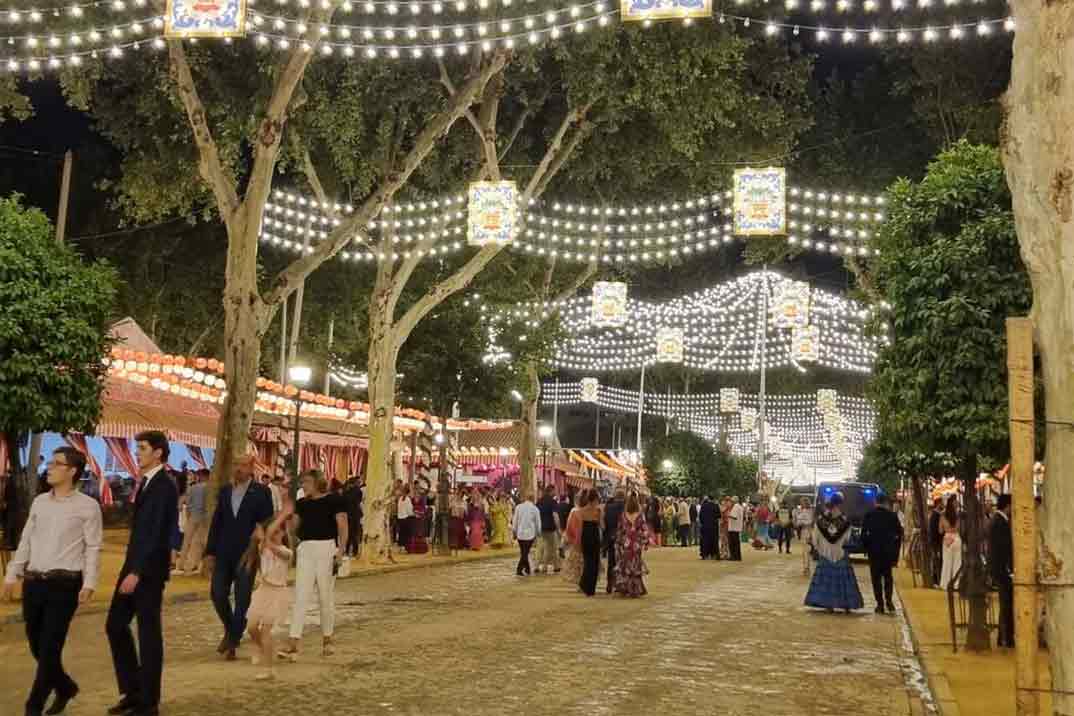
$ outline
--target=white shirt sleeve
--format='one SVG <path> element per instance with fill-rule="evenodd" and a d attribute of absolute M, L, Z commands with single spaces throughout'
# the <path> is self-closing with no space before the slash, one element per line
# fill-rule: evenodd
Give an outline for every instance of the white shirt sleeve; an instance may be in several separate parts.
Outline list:
<path fill-rule="evenodd" d="M 95 501 L 88 510 L 88 516 L 83 525 L 84 550 L 83 589 L 96 590 L 98 584 L 100 556 L 103 534 L 103 521 L 101 509 Z"/>

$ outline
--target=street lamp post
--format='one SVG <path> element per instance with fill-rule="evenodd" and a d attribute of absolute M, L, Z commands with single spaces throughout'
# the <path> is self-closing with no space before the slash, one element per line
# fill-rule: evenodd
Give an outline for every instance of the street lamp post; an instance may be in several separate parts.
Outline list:
<path fill-rule="evenodd" d="M 296 500 L 298 487 L 298 477 L 300 470 L 300 414 L 303 401 L 301 397 L 301 389 L 309 383 L 312 372 L 310 367 L 302 364 L 295 364 L 288 367 L 288 375 L 291 384 L 298 389 L 294 397 L 295 407 L 294 430 L 291 460 L 291 467 L 293 479 L 289 481 L 289 493 L 292 501 Z"/>
<path fill-rule="evenodd" d="M 551 426 L 541 424 L 538 429 L 538 433 L 542 441 L 542 488 L 547 486 L 547 467 L 548 441 L 554 432 Z"/>

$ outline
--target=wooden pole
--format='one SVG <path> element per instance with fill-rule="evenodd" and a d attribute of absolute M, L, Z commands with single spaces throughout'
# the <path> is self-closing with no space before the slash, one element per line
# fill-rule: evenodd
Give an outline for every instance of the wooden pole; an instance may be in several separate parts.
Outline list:
<path fill-rule="evenodd" d="M 1013 566 L 1014 584 L 1016 716 L 1039 716 L 1037 653 L 1039 609 L 1037 579 L 1037 539 L 1036 510 L 1033 490 L 1034 430 L 1033 325 L 1029 318 L 1007 318 L 1006 323 L 1011 456 Z"/>
<path fill-rule="evenodd" d="M 334 315 L 330 317 L 328 329 L 327 345 L 330 353 L 334 340 Z M 323 391 L 326 396 L 330 396 L 331 385 L 330 376 L 330 370 L 328 365 L 326 368 L 324 379 L 324 389 Z"/>
<path fill-rule="evenodd" d="M 65 153 L 62 174 L 56 228 L 56 242 L 63 244 L 65 237 L 69 201 L 70 183 L 73 160 L 73 154 L 69 149 Z"/>

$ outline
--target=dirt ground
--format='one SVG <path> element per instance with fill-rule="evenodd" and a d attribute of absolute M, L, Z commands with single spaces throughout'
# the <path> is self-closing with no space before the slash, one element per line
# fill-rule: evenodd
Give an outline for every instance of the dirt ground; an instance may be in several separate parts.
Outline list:
<path fill-rule="evenodd" d="M 851 616 L 820 614 L 801 606 L 808 581 L 801 574 L 801 557 L 748 551 L 742 563 L 699 561 L 695 549 L 663 548 L 649 552 L 649 596 L 633 601 L 600 594 L 588 600 L 557 575 L 516 578 L 513 559 L 496 559 L 342 581 L 337 590 L 337 653 L 328 659 L 319 656 L 317 618 L 307 620 L 305 650 L 298 664 L 280 664 L 276 682 L 255 682 L 249 661 L 223 662 L 213 651 L 222 633 L 210 605 L 203 601 L 166 606 L 166 663 L 163 712 L 170 716 L 258 714 L 570 714 L 653 713 L 787 716 L 866 714 L 901 716 L 921 711 L 906 685 L 907 658 L 897 618 L 873 615 L 867 574 L 858 570 L 867 608 Z M 75 618 L 64 661 L 83 692 L 67 711 L 68 715 L 99 714 L 117 699 L 101 613 Z M 0 628 L 0 714 L 20 714 L 33 667 L 19 624 Z M 248 657 L 251 649 L 244 644 L 239 657 Z"/>

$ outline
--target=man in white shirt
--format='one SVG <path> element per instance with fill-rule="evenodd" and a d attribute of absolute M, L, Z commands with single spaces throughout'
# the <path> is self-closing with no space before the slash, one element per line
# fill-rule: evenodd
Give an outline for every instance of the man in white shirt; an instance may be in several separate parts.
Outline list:
<path fill-rule="evenodd" d="M 62 447 L 55 451 L 47 470 L 47 482 L 52 490 L 34 499 L 16 554 L 8 566 L 3 587 L 3 596 L 9 599 L 19 578 L 24 580 L 22 608 L 31 652 L 37 661 L 37 669 L 25 710 L 26 716 L 42 716 L 48 696 L 55 690 L 55 699 L 47 713 L 59 714 L 80 689 L 62 666 L 62 654 L 70 622 L 79 604 L 89 600 L 97 586 L 102 530 L 102 515 L 97 501 L 76 489 L 85 466 L 85 457 L 73 447 Z"/>
<path fill-rule="evenodd" d="M 681 548 L 689 546 L 689 540 L 691 529 L 691 524 L 689 504 L 685 499 L 680 499 L 677 505 L 678 525 L 678 535 Z"/>
<path fill-rule="evenodd" d="M 512 527 L 514 535 L 520 546 L 520 558 L 516 570 L 517 576 L 528 576 L 532 573 L 529 558 L 530 550 L 534 542 L 541 533 L 541 519 L 540 512 L 530 496 L 526 496 L 523 501 L 515 509 L 512 521 Z"/>
<path fill-rule="evenodd" d="M 728 527 L 728 537 L 730 556 L 731 561 L 741 561 L 741 541 L 740 537 L 744 524 L 744 509 L 739 498 L 736 497 L 732 499 L 734 503 L 729 514 Z"/>

